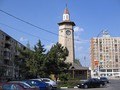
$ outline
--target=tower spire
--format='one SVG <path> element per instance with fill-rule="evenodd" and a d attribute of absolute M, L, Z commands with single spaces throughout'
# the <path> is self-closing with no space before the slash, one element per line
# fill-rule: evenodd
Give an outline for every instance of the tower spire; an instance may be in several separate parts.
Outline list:
<path fill-rule="evenodd" d="M 66 6 L 64 10 L 63 17 L 63 21 L 70 20 L 70 16 L 69 11 L 66 3 Z"/>
<path fill-rule="evenodd" d="M 66 2 L 66 6 L 67 8 L 67 4 Z"/>

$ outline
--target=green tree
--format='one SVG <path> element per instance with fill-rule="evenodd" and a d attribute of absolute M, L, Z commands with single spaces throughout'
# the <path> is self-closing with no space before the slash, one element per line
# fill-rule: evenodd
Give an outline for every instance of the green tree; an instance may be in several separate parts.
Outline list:
<path fill-rule="evenodd" d="M 19 48 L 18 49 L 18 50 L 20 54 L 17 60 L 16 62 L 15 60 L 15 64 L 19 67 L 19 75 L 23 77 L 21 78 L 26 78 L 30 77 L 29 69 L 26 64 L 27 61 L 31 59 L 34 52 L 30 49 L 30 45 L 28 41 L 27 47 Z"/>
<path fill-rule="evenodd" d="M 20 55 L 19 57 L 20 61 L 18 64 L 20 68 L 20 72 L 22 75 L 23 76 L 27 78 L 28 76 L 32 78 L 35 78 L 39 76 L 42 77 L 46 77 L 50 75 L 50 74 L 54 74 L 56 78 L 56 81 L 58 76 L 58 75 L 62 73 L 60 72 L 65 72 L 67 68 L 68 69 L 70 65 L 70 64 L 65 63 L 66 57 L 67 57 L 69 53 L 66 47 L 64 47 L 60 44 L 58 43 L 51 48 L 47 53 L 48 54 L 45 54 L 46 50 L 45 48 L 44 50 L 44 45 L 42 45 L 40 39 L 37 44 L 34 47 L 33 52 L 30 48 L 30 46 L 31 45 L 27 44 L 27 48 L 23 50 L 24 49 L 21 49 L 19 50 L 21 54 Z"/>
<path fill-rule="evenodd" d="M 57 44 L 53 46 L 50 50 L 51 51 L 48 51 L 46 59 L 44 63 L 45 63 L 44 70 L 49 74 L 54 74 L 57 81 L 57 79 L 59 74 L 69 67 L 69 64 L 65 63 L 66 57 L 67 57 L 69 53 L 66 47 L 63 47 L 61 44 L 57 43 Z"/>
<path fill-rule="evenodd" d="M 44 73 L 43 68 L 43 64 L 45 56 L 45 51 L 47 50 L 44 49 L 44 45 L 42 45 L 40 39 L 37 44 L 37 45 L 34 46 L 34 52 L 32 53 L 32 57 L 28 60 L 27 60 L 26 64 L 29 69 L 29 71 L 32 75 L 33 73 L 33 75 L 36 79 L 37 76 L 42 76 Z"/>

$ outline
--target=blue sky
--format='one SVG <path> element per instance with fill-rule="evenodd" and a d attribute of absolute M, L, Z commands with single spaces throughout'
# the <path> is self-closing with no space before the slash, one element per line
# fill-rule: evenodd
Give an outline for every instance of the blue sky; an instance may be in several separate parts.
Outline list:
<path fill-rule="evenodd" d="M 67 4 L 70 14 L 70 19 L 76 23 L 76 26 L 74 27 L 75 33 L 75 39 L 79 39 L 81 41 L 75 41 L 75 57 L 80 60 L 83 66 L 90 66 L 90 40 L 92 37 L 96 37 L 102 30 L 108 30 L 109 34 L 114 37 L 119 37 L 120 35 L 120 0 L 0 0 L 0 10 L 3 10 L 17 17 L 33 24 L 51 32 L 58 34 L 58 25 L 57 23 L 62 21 L 62 17 L 63 13 L 67 2 Z M 29 42 L 32 48 L 37 42 L 38 42 L 39 38 L 44 46 L 45 44 L 45 48 L 48 50 L 52 45 L 58 41 L 58 36 L 45 31 L 34 27 L 20 21 L 12 17 L 11 17 L 0 11 L 0 29 L 10 35 L 14 38 L 21 43 L 25 45 Z M 86 57 L 86 59 L 83 58 Z"/>

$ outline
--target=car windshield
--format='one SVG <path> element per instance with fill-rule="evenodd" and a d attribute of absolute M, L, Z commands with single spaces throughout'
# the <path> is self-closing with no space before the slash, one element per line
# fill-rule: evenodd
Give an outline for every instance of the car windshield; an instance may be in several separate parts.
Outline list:
<path fill-rule="evenodd" d="M 50 80 L 46 79 L 42 79 L 43 82 L 50 82 Z"/>
<path fill-rule="evenodd" d="M 106 77 L 102 77 L 99 79 L 108 79 Z"/>

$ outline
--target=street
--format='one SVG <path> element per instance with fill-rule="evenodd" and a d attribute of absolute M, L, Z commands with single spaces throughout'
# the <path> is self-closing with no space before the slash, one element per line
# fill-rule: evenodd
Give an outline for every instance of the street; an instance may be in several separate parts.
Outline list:
<path fill-rule="evenodd" d="M 120 80 L 117 80 L 113 79 L 115 80 L 110 80 L 110 83 L 105 86 L 107 87 L 99 88 L 89 88 L 89 90 L 116 90 L 120 90 Z M 75 88 L 70 88 L 66 89 L 60 89 L 63 90 L 88 90 L 88 89 Z"/>

